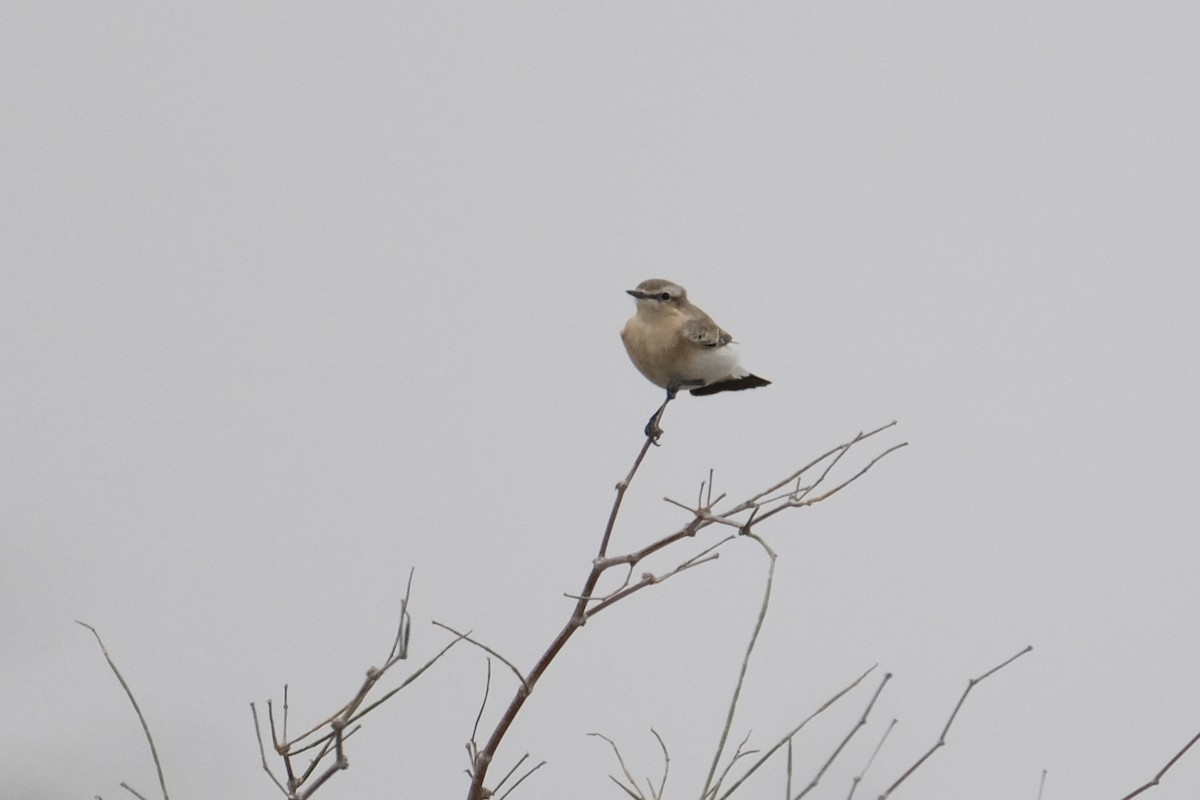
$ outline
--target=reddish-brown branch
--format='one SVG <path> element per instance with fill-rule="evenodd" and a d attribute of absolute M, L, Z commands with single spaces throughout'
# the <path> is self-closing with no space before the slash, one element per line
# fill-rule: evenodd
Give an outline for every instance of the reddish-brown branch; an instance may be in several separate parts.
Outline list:
<path fill-rule="evenodd" d="M 632 569 L 641 560 L 715 523 L 735 526 L 743 534 L 748 534 L 751 522 L 760 522 L 783 508 L 811 505 L 832 495 L 859 478 L 881 458 L 904 445 L 896 445 L 877 456 L 857 473 L 818 498 L 796 497 L 795 493 L 784 496 L 782 505 L 763 514 L 758 513 L 767 502 L 775 502 L 781 498 L 762 500 L 784 485 L 796 480 L 807 470 L 833 456 L 833 461 L 806 492 L 821 484 L 832 468 L 854 445 L 892 426 L 894 422 L 869 432 L 860 433 L 850 441 L 830 451 L 779 483 L 720 516 L 714 515 L 712 506 L 724 499 L 723 494 L 704 506 L 693 510 L 694 518 L 684 527 L 634 552 L 622 556 L 608 557 L 608 549 L 624 497 L 646 455 L 655 443 L 655 436 L 648 434 L 627 476 L 616 485 L 616 494 L 602 535 L 598 552 L 579 592 L 573 596 L 576 602 L 568 619 L 524 678 L 483 747 L 474 753 L 467 800 L 486 800 L 491 794 L 485 783 L 489 767 L 501 743 L 541 677 L 578 629 L 585 624 L 589 616 L 646 587 L 714 557 L 705 555 L 708 549 L 660 577 L 645 574 L 641 581 L 626 585 L 607 596 L 595 596 L 595 591 L 604 572 L 612 566 L 625 565 Z M 731 520 L 730 516 L 747 510 L 751 512 L 748 521 L 741 523 Z M 708 485 L 708 497 L 712 498 L 711 476 Z"/>

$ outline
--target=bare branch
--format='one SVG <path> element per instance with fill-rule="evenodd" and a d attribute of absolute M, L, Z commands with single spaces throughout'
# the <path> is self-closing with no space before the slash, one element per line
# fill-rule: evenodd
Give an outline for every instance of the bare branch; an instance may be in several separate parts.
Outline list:
<path fill-rule="evenodd" d="M 251 701 L 250 705 L 254 721 L 255 731 L 260 753 L 263 769 L 284 795 L 288 795 L 288 791 L 269 768 L 266 758 L 260 724 L 255 704 Z"/>
<path fill-rule="evenodd" d="M 547 762 L 543 760 L 531 768 L 514 783 L 513 786 L 503 793 L 497 800 L 503 800 L 506 798 L 527 778 L 547 763 Z"/>
<path fill-rule="evenodd" d="M 793 760 L 794 750 L 792 738 L 787 738 L 786 775 L 785 791 L 784 800 L 790 800 L 791 795 L 794 766 Z M 732 789 L 738 788 L 736 784 Z"/>
<path fill-rule="evenodd" d="M 661 800 L 665 790 L 665 784 L 668 778 L 670 759 L 669 752 L 662 738 L 653 727 L 651 732 L 658 742 L 662 751 L 664 762 L 663 774 L 657 791 L 652 790 L 653 797 L 657 800 Z"/>
<path fill-rule="evenodd" d="M 529 753 L 524 753 L 514 764 L 510 769 L 500 780 L 496 785 L 493 791 L 493 794 L 499 792 L 506 782 L 520 767 L 529 757 Z"/>
<path fill-rule="evenodd" d="M 602 558 L 606 555 L 609 542 L 624 496 L 653 442 L 652 438 L 648 436 L 625 479 L 616 485 L 617 492 L 602 538 L 597 558 Z M 581 592 L 582 595 L 588 595 L 592 592 L 588 591 Z"/>
<path fill-rule="evenodd" d="M 822 713 L 857 686 L 875 669 L 877 665 L 873 665 L 848 685 L 829 698 L 807 717 L 777 741 L 775 745 L 768 750 L 721 796 L 721 800 L 725 800 L 733 794 L 743 782 L 767 761 L 784 745 L 788 744 L 788 784 L 789 792 L 788 796 L 790 800 L 791 758 L 791 750 L 793 737 L 813 719 Z"/>
<path fill-rule="evenodd" d="M 760 520 L 764 520 L 773 516 L 788 508 L 797 508 L 811 506 L 823 501 L 841 491 L 863 475 L 880 460 L 893 452 L 907 446 L 907 443 L 901 443 L 888 448 L 876 456 L 857 472 L 831 489 L 819 495 L 812 497 L 808 496 L 824 479 L 827 472 L 820 477 L 817 482 L 789 496 L 779 505 L 760 515 Z M 746 509 L 739 507 L 725 514 L 726 516 Z M 755 510 L 759 510 L 763 506 L 754 506 Z"/>
<path fill-rule="evenodd" d="M 859 720 L 822 766 L 805 789 L 795 796 L 794 800 L 798 800 L 803 797 L 816 787 L 822 777 L 853 737 L 867 722 L 870 713 L 874 705 L 887 683 L 892 677 L 892 673 L 886 673 Z"/>
<path fill-rule="evenodd" d="M 412 683 L 431 667 L 450 649 L 461 641 L 461 637 L 449 642 L 436 654 L 418 669 L 412 673 L 396 687 L 390 690 L 372 703 L 365 706 L 347 721 L 349 723 L 356 722 Z"/>
<path fill-rule="evenodd" d="M 1150 781 L 1124 797 L 1120 800 L 1129 800 L 1150 788 L 1158 785 L 1161 779 L 1190 748 L 1200 740 L 1200 733 L 1198 733 L 1174 756 L 1167 763 Z"/>
<path fill-rule="evenodd" d="M 161 792 L 164 800 L 169 800 L 161 763 L 149 728 L 145 718 L 129 686 L 107 651 L 97 630 L 89 624 L 76 620 L 77 623 L 92 632 L 98 643 L 105 659 L 124 690 L 138 718 L 146 737 L 158 777 Z M 136 794 L 132 789 L 122 784 L 127 790 Z"/>
<path fill-rule="evenodd" d="M 619 781 L 616 777 L 610 774 L 609 777 L 612 781 L 628 795 L 636 800 L 646 800 L 642 796 L 632 791 L 626 786 Z"/>
<path fill-rule="evenodd" d="M 408 646 L 411 628 L 411 617 L 408 611 L 410 601 L 412 584 L 415 568 L 411 568 L 404 597 L 401 602 L 401 610 L 396 635 L 388 656 L 385 660 L 385 664 L 389 665 L 395 661 L 407 659 L 408 653 Z"/>
<path fill-rule="evenodd" d="M 477 756 L 477 739 L 478 727 L 485 709 L 490 692 L 491 674 L 491 659 L 487 659 L 486 664 L 486 669 L 485 688 L 479 710 L 476 717 L 469 742 L 468 749 L 471 759 L 473 765 Z"/>
<path fill-rule="evenodd" d="M 599 602 L 591 608 L 587 610 L 586 615 L 589 619 L 608 607 L 630 595 L 648 586 L 659 584 L 679 573 L 696 566 L 718 559 L 720 555 L 712 552 L 734 537 L 727 537 L 660 576 L 649 573 L 644 573 L 639 581 L 615 592 Z"/>
<path fill-rule="evenodd" d="M 469 800 L 484 800 L 489 795 L 484 785 L 489 765 L 504 737 L 532 692 L 533 686 L 573 635 L 586 621 L 587 605 L 605 568 L 598 563 L 605 559 L 611 536 L 626 492 L 651 446 L 656 444 L 652 429 L 648 426 L 646 438 L 627 476 L 616 485 L 616 495 L 601 540 L 597 556 L 578 596 L 571 616 L 529 672 L 520 690 L 514 695 L 483 748 L 478 754 L 467 796 Z M 661 408 L 652 419 L 661 418 Z"/>
<path fill-rule="evenodd" d="M 135 790 L 126 783 L 122 781 L 119 785 L 126 790 L 135 796 L 139 800 L 148 800 L 144 796 Z"/>
<path fill-rule="evenodd" d="M 609 777 L 628 794 L 638 800 L 646 800 L 637 784 L 637 782 L 627 767 L 624 761 L 618 746 L 613 740 L 606 736 L 596 732 L 587 734 L 601 739 L 608 743 L 612 749 L 617 759 L 619 765 L 629 785 L 628 787 L 623 784 L 614 776 L 610 775 Z"/>
<path fill-rule="evenodd" d="M 897 421 L 893 421 L 869 432 L 861 432 L 848 442 L 833 448 L 810 462 L 780 481 L 748 499 L 743 505 L 747 508 L 757 505 L 759 501 L 783 487 L 795 481 L 813 467 L 838 453 L 849 449 L 856 444 L 896 425 Z"/>
<path fill-rule="evenodd" d="M 741 665 L 733 696 L 730 703 L 725 722 L 713 760 L 701 794 L 702 798 L 710 795 L 710 789 L 714 796 L 719 788 L 719 782 L 714 786 L 714 777 L 731 728 L 738 701 L 744 682 L 749 662 L 767 614 L 772 587 L 777 555 L 763 540 L 752 534 L 747 534 L 762 547 L 769 560 L 766 583 L 757 619 Z"/>
<path fill-rule="evenodd" d="M 528 682 L 515 665 L 507 659 L 491 648 L 470 637 L 468 634 L 461 633 L 447 625 L 446 625 L 435 620 L 431 622 L 436 626 L 440 627 L 456 635 L 461 639 L 473 644 L 496 658 L 505 664 L 513 673 L 525 689 L 529 689 Z"/>
<path fill-rule="evenodd" d="M 285 683 L 283 687 L 283 713 L 282 736 L 283 740 L 286 741 L 288 737 L 287 737 L 289 709 L 289 689 L 288 684 Z"/>
<path fill-rule="evenodd" d="M 748 731 L 746 735 L 738 745 L 733 756 L 717 778 L 712 788 L 706 793 L 701 796 L 702 800 L 716 796 L 724 782 L 735 765 L 743 758 L 758 753 L 758 749 L 752 750 L 743 750 L 752 733 Z"/>
<path fill-rule="evenodd" d="M 938 749 L 945 745 L 946 736 L 966 698 L 974 686 L 1033 649 L 1030 645 L 978 677 L 970 679 L 966 688 L 947 721 L 937 742 L 904 773 L 880 796 L 879 800 L 883 800 L 888 796 Z"/>
<path fill-rule="evenodd" d="M 834 487 L 818 496 L 810 497 L 810 493 L 824 481 L 836 463 L 855 445 L 893 426 L 894 422 L 869 432 L 859 434 L 849 441 L 832 449 L 782 480 L 726 511 L 716 514 L 710 506 L 691 509 L 669 498 L 664 498 L 667 502 L 686 508 L 695 517 L 688 525 L 635 552 L 619 558 L 623 562 L 633 564 L 680 539 L 694 536 L 699 531 L 715 523 L 734 527 L 745 533 L 755 521 L 763 521 L 786 509 L 810 506 L 829 498 L 860 478 L 884 457 L 908 445 L 903 443 L 892 446 L 876 456 L 857 472 Z M 833 461 L 827 465 L 819 478 L 807 487 L 801 487 L 779 496 L 772 496 L 780 487 L 798 480 L 807 471 L 832 457 Z M 752 512 L 746 522 L 738 522 L 735 516 L 747 511 Z M 724 499 L 722 494 L 714 503 Z"/>
<path fill-rule="evenodd" d="M 859 773 L 852 781 L 851 787 L 846 800 L 852 800 L 854 793 L 880 751 L 884 743 L 897 723 L 897 719 L 893 718 L 863 768 Z"/>
<path fill-rule="evenodd" d="M 367 699 L 392 666 L 408 657 L 408 647 L 411 618 L 409 612 L 413 574 L 410 570 L 404 598 L 401 602 L 400 619 L 383 667 L 370 667 L 353 698 L 324 720 L 296 737 L 288 739 L 289 703 L 290 696 L 288 685 L 284 685 L 284 714 L 282 739 L 277 731 L 272 702 L 267 701 L 267 715 L 270 725 L 272 747 L 283 762 L 286 775 L 286 783 L 278 778 L 267 763 L 263 734 L 256 705 L 250 704 L 263 767 L 272 781 L 289 800 L 304 800 L 310 797 L 335 774 L 349 767 L 345 746 L 346 741 L 362 729 L 359 720 L 417 679 L 465 636 L 460 634 L 392 689 L 368 704 Z M 303 772 L 297 774 L 293 764 L 294 757 L 309 751 L 314 752 Z"/>
<path fill-rule="evenodd" d="M 853 439 L 839 446 L 728 512 L 714 514 L 712 507 L 724 499 L 724 494 L 712 499 L 712 474 L 699 495 L 708 505 L 692 510 L 693 519 L 678 530 L 624 556 L 608 557 L 608 548 L 624 498 L 645 457 L 658 438 L 654 423 L 660 420 L 665 402 L 648 423 L 646 437 L 626 478 L 616 484 L 616 492 L 596 556 L 580 591 L 572 596 L 576 602 L 570 617 L 526 674 L 520 687 L 499 719 L 487 741 L 474 757 L 468 800 L 486 800 L 493 792 L 485 787 L 486 775 L 497 750 L 542 675 L 578 630 L 591 616 L 642 589 L 713 558 L 707 554 L 690 559 L 660 578 L 646 572 L 637 583 L 630 583 L 634 565 L 652 554 L 713 524 L 735 527 L 740 535 L 751 535 L 750 526 L 785 508 L 811 505 L 834 494 L 860 477 L 883 457 L 904 445 L 896 445 L 877 456 L 855 474 L 819 497 L 797 496 L 794 491 L 778 499 L 777 507 L 764 511 L 763 499 L 796 480 L 807 470 L 836 455 L 835 464 L 852 446 L 893 426 L 894 422 L 872 431 L 857 434 Z M 597 595 L 596 589 L 603 572 L 616 565 L 627 566 L 629 573 L 618 589 L 606 595 Z M 709 792 L 728 734 L 726 730 L 714 761 L 705 790 Z M 749 511 L 749 517 L 744 523 L 732 517 L 743 511 Z M 805 493 L 820 484 L 833 466 L 829 465 L 821 477 Z"/>

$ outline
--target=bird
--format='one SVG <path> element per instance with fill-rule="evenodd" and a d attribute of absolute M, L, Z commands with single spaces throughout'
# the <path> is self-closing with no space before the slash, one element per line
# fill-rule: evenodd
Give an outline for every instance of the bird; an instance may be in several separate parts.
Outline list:
<path fill-rule="evenodd" d="M 698 396 L 763 387 L 772 383 L 740 367 L 732 337 L 707 314 L 689 301 L 686 290 L 674 282 L 657 278 L 642 281 L 635 289 L 626 290 L 636 301 L 636 312 L 627 322 L 621 332 L 622 341 L 633 364 L 652 383 L 666 390 L 666 400 L 647 425 L 646 434 L 656 442 L 662 431 L 657 425 L 666 406 L 683 388 Z"/>

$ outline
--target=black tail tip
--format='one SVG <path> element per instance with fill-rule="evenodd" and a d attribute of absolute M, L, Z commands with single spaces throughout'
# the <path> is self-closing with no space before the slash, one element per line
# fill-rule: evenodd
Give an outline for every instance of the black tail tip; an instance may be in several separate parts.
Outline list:
<path fill-rule="evenodd" d="M 762 387 L 770 385 L 771 381 L 762 378 L 751 374 L 737 378 L 731 378 L 691 390 L 691 394 L 695 396 L 702 396 L 714 394 L 725 391 L 737 391 Z"/>

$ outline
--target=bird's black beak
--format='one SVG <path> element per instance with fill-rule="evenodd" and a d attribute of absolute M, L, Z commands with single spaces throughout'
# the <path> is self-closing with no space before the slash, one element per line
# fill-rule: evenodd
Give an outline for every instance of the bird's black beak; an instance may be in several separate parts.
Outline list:
<path fill-rule="evenodd" d="M 631 290 L 626 290 L 626 293 L 638 299 L 645 299 L 644 293 L 636 289 Z"/>

